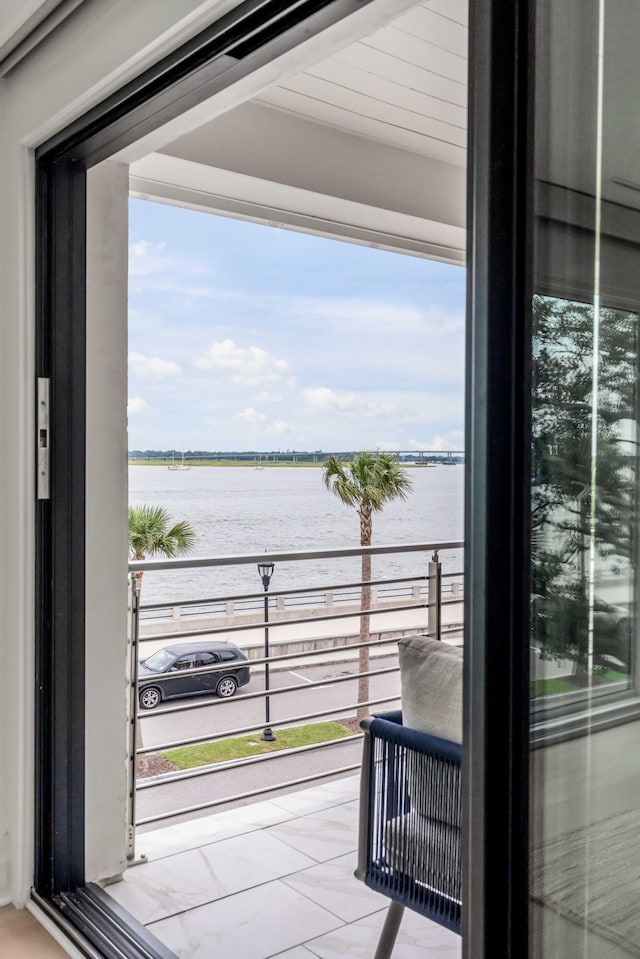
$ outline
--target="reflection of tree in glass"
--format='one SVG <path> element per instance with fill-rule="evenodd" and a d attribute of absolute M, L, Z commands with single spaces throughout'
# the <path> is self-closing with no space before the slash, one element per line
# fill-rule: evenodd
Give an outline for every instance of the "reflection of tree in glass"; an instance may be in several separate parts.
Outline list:
<path fill-rule="evenodd" d="M 533 553 L 533 642 L 542 648 L 546 657 L 573 657 L 583 665 L 587 664 L 589 548 L 593 528 L 598 578 L 628 577 L 635 547 L 636 401 L 638 322 L 637 314 L 601 308 L 598 350 L 594 360 L 594 311 L 591 305 L 537 296 L 533 305 L 534 344 L 532 545 Z M 600 599 L 595 605 L 594 648 L 601 665 L 612 657 L 629 666 L 627 627 L 621 628 L 614 615 L 608 615 L 608 604 Z M 597 442 L 595 459 L 592 448 L 594 405 L 597 425 Z M 593 397 L 594 361 L 596 368 L 597 393 Z M 592 487 L 595 491 L 595 511 L 592 517 Z"/>

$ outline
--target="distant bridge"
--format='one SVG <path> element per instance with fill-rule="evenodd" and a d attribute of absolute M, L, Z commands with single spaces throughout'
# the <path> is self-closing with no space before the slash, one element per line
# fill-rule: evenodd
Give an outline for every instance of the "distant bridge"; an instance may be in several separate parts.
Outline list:
<path fill-rule="evenodd" d="M 340 451 L 327 451 L 319 450 L 311 451 L 289 450 L 255 451 L 216 451 L 188 450 L 184 452 L 185 461 L 193 463 L 208 461 L 217 461 L 251 463 L 321 463 L 333 456 L 345 461 L 351 461 L 362 450 Z M 405 463 L 419 465 L 455 465 L 465 463 L 465 452 L 458 450 L 392 450 L 387 451 Z M 147 462 L 171 460 L 177 451 L 171 450 L 162 451 L 156 450 L 133 450 L 128 453 L 130 462 Z"/>

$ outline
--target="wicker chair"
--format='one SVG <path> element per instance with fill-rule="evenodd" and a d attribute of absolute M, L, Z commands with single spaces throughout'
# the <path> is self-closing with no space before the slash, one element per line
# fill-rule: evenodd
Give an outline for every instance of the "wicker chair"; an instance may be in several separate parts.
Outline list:
<path fill-rule="evenodd" d="M 461 743 L 404 725 L 402 711 L 364 719 L 361 724 L 365 733 L 360 798 L 359 850 L 356 877 L 392 900 L 375 954 L 375 959 L 390 959 L 405 906 L 459 934 L 461 919 Z M 415 703 L 411 686 L 419 686 L 426 702 L 446 695 L 451 684 L 437 669 L 442 666 L 456 684 L 452 707 L 454 731 L 458 729 L 459 692 L 461 688 L 462 653 L 420 637 L 411 637 L 409 653 L 400 646 L 400 660 L 403 677 L 403 705 L 406 697 L 415 715 Z M 425 655 L 424 670 L 415 660 L 423 651 Z M 446 730 L 448 725 L 436 722 L 436 728 Z M 434 725 L 419 719 L 416 725 Z M 437 713 L 443 703 L 435 703 Z"/>

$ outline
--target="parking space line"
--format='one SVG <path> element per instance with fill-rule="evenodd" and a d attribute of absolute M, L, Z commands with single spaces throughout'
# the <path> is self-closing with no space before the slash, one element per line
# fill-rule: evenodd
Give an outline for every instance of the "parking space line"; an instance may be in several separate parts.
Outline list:
<path fill-rule="evenodd" d="M 307 678 L 307 677 L 302 676 L 302 675 L 290 670 L 290 675 L 294 676 L 308 683 L 312 683 L 312 680 Z"/>

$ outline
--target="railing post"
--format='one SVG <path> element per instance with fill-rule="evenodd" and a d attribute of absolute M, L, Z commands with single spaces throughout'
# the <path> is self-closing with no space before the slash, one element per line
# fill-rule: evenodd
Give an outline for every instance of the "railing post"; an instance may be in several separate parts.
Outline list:
<path fill-rule="evenodd" d="M 127 845 L 126 858 L 129 863 L 133 863 L 135 859 L 136 805 L 137 746 L 138 712 L 138 660 L 139 638 L 140 604 L 140 586 L 137 572 L 131 572 L 129 579 L 129 615 L 130 663 L 129 746 L 129 794 L 127 832 Z"/>
<path fill-rule="evenodd" d="M 429 585 L 428 594 L 428 618 L 427 633 L 429 637 L 441 640 L 442 636 L 441 627 L 442 589 L 441 564 L 437 550 L 435 550 L 428 565 L 428 581 Z"/>

